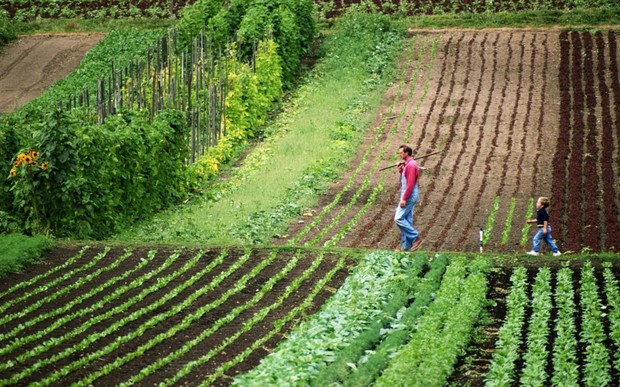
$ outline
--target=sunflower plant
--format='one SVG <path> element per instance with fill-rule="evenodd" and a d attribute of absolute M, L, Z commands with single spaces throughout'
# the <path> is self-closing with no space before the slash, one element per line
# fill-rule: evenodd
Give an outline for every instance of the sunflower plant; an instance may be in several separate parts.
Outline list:
<path fill-rule="evenodd" d="M 28 208 L 25 223 L 25 229 L 40 228 L 41 222 L 39 209 L 41 205 L 38 192 L 45 183 L 49 176 L 50 163 L 41 156 L 41 151 L 30 148 L 20 152 L 12 163 L 12 167 L 9 173 L 9 179 L 20 184 L 13 184 L 11 189 L 18 200 L 17 207 Z"/>

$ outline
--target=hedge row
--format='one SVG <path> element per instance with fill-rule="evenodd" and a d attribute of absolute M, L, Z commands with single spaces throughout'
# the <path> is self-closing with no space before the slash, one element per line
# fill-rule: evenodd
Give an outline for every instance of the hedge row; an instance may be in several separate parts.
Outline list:
<path fill-rule="evenodd" d="M 279 98 L 286 69 L 291 80 L 298 67 L 302 52 L 302 42 L 308 46 L 314 34 L 311 2 L 280 1 L 267 3 L 260 1 L 233 1 L 224 7 L 216 1 L 199 1 L 189 8 L 179 23 L 182 36 L 190 37 L 189 26 L 204 26 L 205 20 L 200 8 L 218 12 L 212 17 L 225 16 L 240 21 L 225 31 L 231 36 L 241 37 L 239 51 L 247 50 L 256 56 L 254 68 L 233 59 L 229 61 L 226 127 L 227 134 L 198 164 L 191 175 L 183 162 L 187 157 L 187 139 L 189 131 L 185 123 L 184 112 L 168 111 L 150 123 L 147 116 L 137 111 L 124 111 L 100 125 L 93 124 L 87 114 L 78 110 L 68 113 L 58 111 L 45 115 L 40 114 L 46 109 L 33 109 L 24 114 L 18 114 L 0 121 L 0 160 L 4 160 L 0 170 L 10 183 L 0 191 L 0 221 L 10 218 L 16 220 L 20 229 L 82 238 L 104 238 L 130 222 L 174 203 L 185 195 L 191 178 L 210 176 L 216 173 L 219 165 L 234 154 L 233 148 L 248 139 L 263 122 L 274 100 Z M 266 36 L 273 36 L 276 42 L 258 42 Z M 307 22 L 301 25 L 297 22 L 305 18 Z M 243 60 L 244 54 L 236 55 Z M 304 15 L 294 13 L 305 11 Z"/>

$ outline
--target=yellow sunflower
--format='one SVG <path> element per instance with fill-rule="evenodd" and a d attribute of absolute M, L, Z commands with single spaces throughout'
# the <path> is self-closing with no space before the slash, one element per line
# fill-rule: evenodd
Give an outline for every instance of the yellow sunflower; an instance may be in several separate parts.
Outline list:
<path fill-rule="evenodd" d="M 32 153 L 33 158 L 35 159 L 39 157 L 40 156 L 40 152 L 36 152 L 36 151 Z"/>
<path fill-rule="evenodd" d="M 11 169 L 10 171 L 10 175 L 13 177 L 14 177 L 18 174 L 17 173 L 15 169 Z"/>
<path fill-rule="evenodd" d="M 48 168 L 48 162 L 43 162 L 41 165 L 41 169 L 43 170 L 47 170 Z"/>
<path fill-rule="evenodd" d="M 16 167 L 17 167 L 21 164 L 21 160 L 17 160 L 13 162 L 13 166 Z"/>
<path fill-rule="evenodd" d="M 30 164 L 32 161 L 32 157 L 29 155 L 27 155 L 25 156 L 23 161 L 28 164 Z"/>

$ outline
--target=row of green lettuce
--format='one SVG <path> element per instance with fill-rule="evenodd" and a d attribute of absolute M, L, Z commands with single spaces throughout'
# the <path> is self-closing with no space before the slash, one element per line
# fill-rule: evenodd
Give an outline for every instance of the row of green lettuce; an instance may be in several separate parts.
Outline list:
<path fill-rule="evenodd" d="M 199 180 L 217 172 L 217 165 L 226 161 L 235 154 L 235 148 L 249 140 L 264 121 L 272 103 L 280 97 L 283 83 L 292 81 L 300 65 L 301 56 L 306 52 L 315 34 L 312 3 L 308 1 L 227 1 L 203 0 L 190 5 L 177 25 L 182 47 L 204 27 L 222 41 L 237 37 L 238 63 L 232 60 L 228 62 L 229 93 L 226 97 L 227 113 L 227 136 L 205 156 L 207 168 L 201 168 L 202 176 L 188 169 L 185 164 L 188 153 L 185 112 L 167 110 L 152 120 L 142 111 L 123 111 L 107 120 L 104 125 L 96 125 L 87 112 L 76 109 L 68 113 L 55 108 L 56 101 L 66 95 L 82 89 L 75 85 L 92 85 L 113 59 L 119 68 L 119 54 L 124 50 L 145 52 L 141 42 L 152 42 L 156 34 L 133 31 L 116 38 L 113 44 L 103 44 L 100 49 L 75 71 L 71 81 L 62 83 L 37 101 L 0 120 L 0 172 L 7 179 L 0 193 L 0 225 L 6 230 L 19 230 L 83 238 L 103 238 L 140 217 L 166 207 L 186 196 L 188 189 Z M 258 44 L 258 54 L 254 70 L 244 60 Z M 149 36 L 141 41 L 132 39 L 136 36 Z"/>
<path fill-rule="evenodd" d="M 233 385 L 309 385 L 316 386 L 339 385 L 443 385 L 452 373 L 459 357 L 467 346 L 474 332 L 474 328 L 487 304 L 488 274 L 491 269 L 490 260 L 480 257 L 472 260 L 459 256 L 396 253 L 383 251 L 366 254 L 335 295 L 327 301 L 321 310 L 293 329 L 286 339 L 255 368 L 235 378 Z"/>

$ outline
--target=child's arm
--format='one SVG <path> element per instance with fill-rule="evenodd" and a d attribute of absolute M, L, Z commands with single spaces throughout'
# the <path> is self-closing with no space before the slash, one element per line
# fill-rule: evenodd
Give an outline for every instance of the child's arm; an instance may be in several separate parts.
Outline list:
<path fill-rule="evenodd" d="M 543 223 L 542 233 L 545 234 L 547 233 L 548 220 L 547 222 L 546 219 Z"/>
<path fill-rule="evenodd" d="M 526 223 L 527 224 L 534 224 L 538 221 L 535 219 L 529 219 L 531 220 L 527 220 Z"/>

